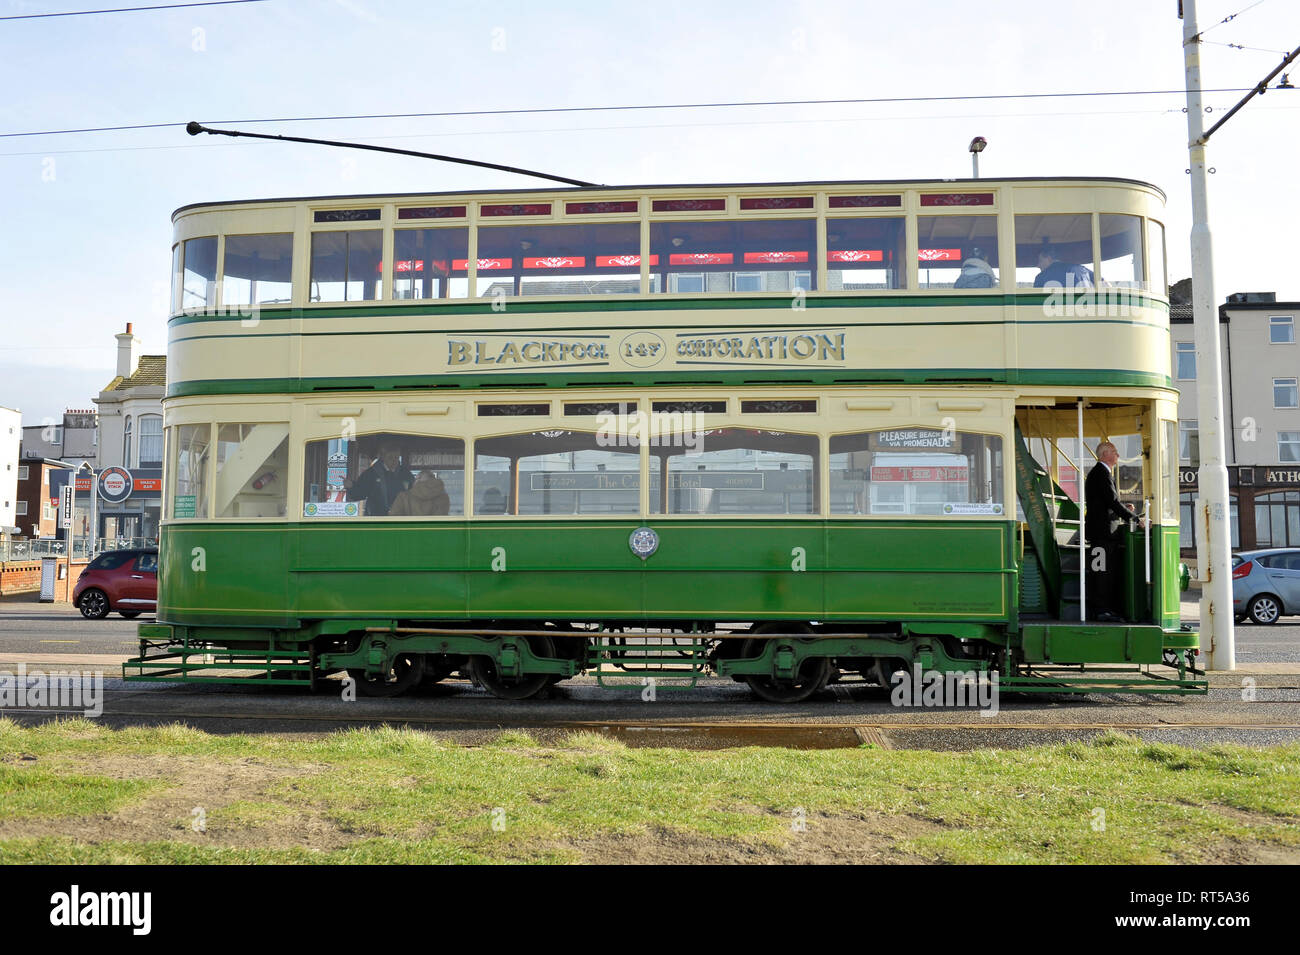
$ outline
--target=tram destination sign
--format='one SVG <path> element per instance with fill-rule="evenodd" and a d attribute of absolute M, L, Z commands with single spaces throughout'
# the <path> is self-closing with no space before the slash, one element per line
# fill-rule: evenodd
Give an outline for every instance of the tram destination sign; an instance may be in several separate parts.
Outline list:
<path fill-rule="evenodd" d="M 910 428 L 908 429 L 886 430 L 872 433 L 869 440 L 869 447 L 871 451 L 890 450 L 943 450 L 955 448 L 957 436 L 954 431 L 935 429 Z"/>

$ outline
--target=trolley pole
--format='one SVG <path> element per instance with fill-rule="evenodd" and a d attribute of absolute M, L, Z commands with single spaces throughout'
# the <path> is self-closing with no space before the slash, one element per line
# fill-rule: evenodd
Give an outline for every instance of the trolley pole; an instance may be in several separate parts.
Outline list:
<path fill-rule="evenodd" d="M 1193 219 L 1191 237 L 1194 331 L 1196 346 L 1200 465 L 1198 475 L 1199 498 L 1197 504 L 1208 519 L 1196 523 L 1207 531 L 1199 553 L 1205 566 L 1197 567 L 1203 588 L 1200 606 L 1200 623 L 1203 643 L 1208 642 L 1207 670 L 1235 670 L 1235 642 L 1230 554 L 1228 475 L 1225 460 L 1220 344 L 1214 282 L 1212 240 L 1208 210 L 1205 142 L 1199 56 L 1200 41 L 1196 13 L 1196 0 L 1183 0 L 1184 20 L 1183 35 L 1187 97 L 1188 136 Z"/>

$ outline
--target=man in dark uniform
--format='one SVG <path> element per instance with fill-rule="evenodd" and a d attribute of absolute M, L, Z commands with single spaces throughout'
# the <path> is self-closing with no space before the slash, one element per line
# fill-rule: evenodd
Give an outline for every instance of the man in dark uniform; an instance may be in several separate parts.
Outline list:
<path fill-rule="evenodd" d="M 381 446 L 379 459 L 353 482 L 346 483 L 348 501 L 366 500 L 365 516 L 387 516 L 393 503 L 399 494 L 411 487 L 411 479 L 408 471 L 400 466 L 400 451 L 391 445 Z"/>
<path fill-rule="evenodd" d="M 1115 475 L 1118 458 L 1117 449 L 1110 441 L 1103 441 L 1097 448 L 1098 462 L 1087 476 L 1085 486 L 1086 517 L 1085 524 L 1089 578 L 1088 593 L 1092 615 L 1102 622 L 1116 622 L 1122 619 L 1118 611 L 1117 585 L 1121 577 L 1120 570 L 1122 530 L 1127 522 L 1141 519 L 1134 511 L 1119 500 Z"/>

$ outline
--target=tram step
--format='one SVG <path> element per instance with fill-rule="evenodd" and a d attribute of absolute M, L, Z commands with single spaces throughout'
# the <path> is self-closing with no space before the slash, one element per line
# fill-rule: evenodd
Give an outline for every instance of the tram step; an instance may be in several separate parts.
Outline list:
<path fill-rule="evenodd" d="M 165 645 L 146 644 L 142 641 L 141 655 L 127 660 L 122 664 L 123 680 L 136 682 L 228 683 L 258 685 L 313 685 L 314 664 L 310 654 L 279 650 L 217 648 L 186 643 Z"/>
<path fill-rule="evenodd" d="M 707 668 L 708 644 L 703 640 L 690 637 L 647 635 L 623 637 L 603 637 L 595 640 L 588 659 L 594 664 L 591 670 L 601 687 L 636 689 L 652 685 L 664 689 L 693 687 Z"/>

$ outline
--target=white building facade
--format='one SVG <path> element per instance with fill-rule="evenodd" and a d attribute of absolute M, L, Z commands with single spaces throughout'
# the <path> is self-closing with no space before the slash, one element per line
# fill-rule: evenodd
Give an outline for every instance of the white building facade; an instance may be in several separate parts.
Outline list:
<path fill-rule="evenodd" d="M 0 407 L 0 533 L 11 534 L 16 526 L 17 508 L 17 485 L 19 474 L 22 434 L 21 413 L 15 409 Z"/>
<path fill-rule="evenodd" d="M 1273 293 L 1237 293 L 1219 308 L 1225 419 L 1232 425 L 1224 430 L 1230 489 L 1232 547 L 1234 551 L 1279 546 L 1300 546 L 1300 345 L 1298 341 L 1300 302 L 1276 302 Z M 1194 331 L 1189 306 L 1171 308 L 1171 344 L 1175 384 L 1179 389 L 1180 491 L 1183 520 L 1181 538 L 1184 554 L 1195 550 L 1192 503 L 1196 495 L 1199 459 Z"/>

